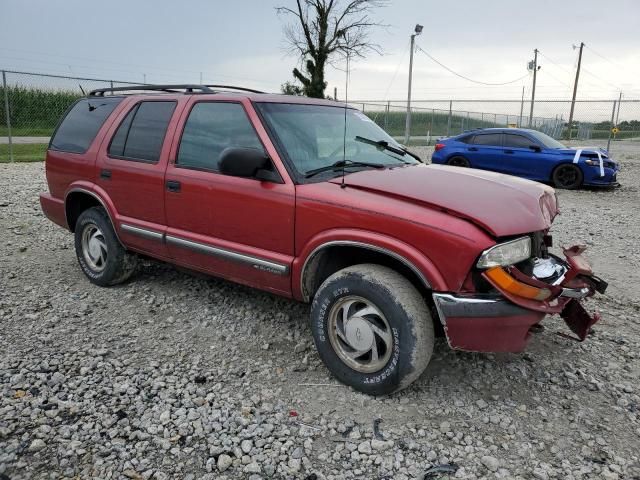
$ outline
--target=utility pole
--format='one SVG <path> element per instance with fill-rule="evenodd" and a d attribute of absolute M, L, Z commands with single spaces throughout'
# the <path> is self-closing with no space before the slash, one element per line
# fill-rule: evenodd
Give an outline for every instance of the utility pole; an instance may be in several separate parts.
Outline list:
<path fill-rule="evenodd" d="M 200 83 L 198 84 L 202 85 L 203 83 L 203 76 L 202 72 L 199 72 L 199 75 Z"/>
<path fill-rule="evenodd" d="M 619 99 L 618 101 L 616 118 L 614 127 L 615 126 L 617 126 L 619 122 L 619 118 L 620 108 L 622 101 L 622 97 L 623 95 L 622 90 L 619 95 Z"/>
<path fill-rule="evenodd" d="M 583 53 L 584 42 L 580 42 L 578 62 L 576 73 L 574 85 L 572 100 L 570 111 L 568 128 L 569 126 L 568 134 L 568 138 L 571 139 L 573 118 L 577 91 L 578 82 L 580 73 L 582 53 Z"/>
<path fill-rule="evenodd" d="M 338 100 L 337 95 L 337 86 L 334 86 L 334 100 L 336 101 Z"/>
<path fill-rule="evenodd" d="M 404 143 L 408 144 L 410 135 L 411 123 L 411 101 L 412 79 L 413 58 L 415 46 L 415 37 L 422 32 L 423 26 L 418 24 L 417 23 L 414 30 L 414 34 L 411 35 L 410 54 L 409 72 L 408 85 L 408 90 L 407 109 L 405 131 L 405 138 Z"/>
<path fill-rule="evenodd" d="M 522 90 L 521 103 L 520 114 L 518 123 L 518 127 L 522 127 L 523 114 L 524 100 L 525 87 L 523 84 Z"/>
<path fill-rule="evenodd" d="M 528 125 L 531 129 L 533 118 L 534 105 L 535 99 L 535 92 L 536 86 L 537 72 L 539 68 L 537 64 L 537 56 L 538 52 L 537 48 L 534 49 L 533 72 L 533 80 L 532 91 L 530 111 Z"/>

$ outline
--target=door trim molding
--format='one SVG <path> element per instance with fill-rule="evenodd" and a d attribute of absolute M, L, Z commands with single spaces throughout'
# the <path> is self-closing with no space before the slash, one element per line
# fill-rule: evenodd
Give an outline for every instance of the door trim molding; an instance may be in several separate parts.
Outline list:
<path fill-rule="evenodd" d="M 260 258 L 221 248 L 170 235 L 165 235 L 165 239 L 166 243 L 195 251 L 200 253 L 225 259 L 252 266 L 255 269 L 278 275 L 286 275 L 290 271 L 288 266 Z"/>
<path fill-rule="evenodd" d="M 122 230 L 128 233 L 152 240 L 163 241 L 164 234 L 156 231 L 138 227 L 124 223 L 121 223 L 120 226 Z"/>

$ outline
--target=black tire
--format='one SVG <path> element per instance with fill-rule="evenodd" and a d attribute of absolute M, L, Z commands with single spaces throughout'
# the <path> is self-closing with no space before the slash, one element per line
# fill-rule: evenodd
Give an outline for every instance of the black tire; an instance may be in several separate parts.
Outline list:
<path fill-rule="evenodd" d="M 470 162 L 465 158 L 461 156 L 455 156 L 448 159 L 447 164 L 447 165 L 468 168 L 470 167 Z"/>
<path fill-rule="evenodd" d="M 110 286 L 125 282 L 135 271 L 137 264 L 137 256 L 127 251 L 118 240 L 108 215 L 103 207 L 93 207 L 81 212 L 75 227 L 75 250 L 78 261 L 83 272 L 92 283 L 101 286 Z"/>
<path fill-rule="evenodd" d="M 323 362 L 337 379 L 359 391 L 375 395 L 388 394 L 405 388 L 420 376 L 429 363 L 434 348 L 434 326 L 424 298 L 406 278 L 388 267 L 370 264 L 360 264 L 343 269 L 330 276 L 319 288 L 312 303 L 311 314 L 312 331 L 316 347 Z M 382 329 L 392 334 L 392 347 L 387 349 L 381 336 L 373 335 L 378 361 L 385 361 L 381 356 L 383 352 L 390 351 L 388 359 L 377 371 L 362 372 L 345 363 L 341 356 L 347 343 L 340 340 L 336 326 L 332 337 L 330 333 L 331 317 L 344 318 L 352 307 L 360 313 L 355 299 L 354 307 L 346 306 L 346 314 L 341 310 L 335 314 L 335 309 L 344 301 L 348 306 L 353 298 L 360 298 L 373 305 L 386 321 Z M 364 318 L 373 323 L 379 321 L 375 315 L 352 316 L 347 323 L 357 319 L 356 323 Z M 362 363 L 368 358 L 374 360 L 371 352 L 364 355 Z M 343 335 L 349 330 L 343 325 Z M 357 327 L 357 339 L 362 338 Z"/>
<path fill-rule="evenodd" d="M 573 164 L 562 164 L 555 168 L 552 175 L 552 182 L 556 188 L 569 189 L 569 190 L 578 188 L 582 185 L 583 179 L 583 174 L 579 167 Z"/>

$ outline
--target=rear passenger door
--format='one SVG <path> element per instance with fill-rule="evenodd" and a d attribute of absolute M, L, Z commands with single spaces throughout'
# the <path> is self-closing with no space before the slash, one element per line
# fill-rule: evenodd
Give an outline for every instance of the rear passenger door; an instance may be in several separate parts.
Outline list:
<path fill-rule="evenodd" d="M 294 225 L 295 187 L 284 171 L 279 172 L 273 160 L 277 155 L 251 106 L 236 101 L 215 101 L 194 99 L 192 106 L 186 114 L 183 128 L 166 171 L 165 205 L 168 229 L 166 238 L 169 251 L 175 262 L 242 283 L 283 294 L 290 294 L 290 267 L 294 252 Z M 242 147 L 260 150 L 272 159 L 273 170 L 276 174 L 272 181 L 237 177 L 222 174 L 218 167 L 221 154 L 227 147 Z M 253 115 L 254 126 L 248 114 Z"/>
<path fill-rule="evenodd" d="M 500 172 L 504 170 L 503 162 L 504 158 L 502 143 L 503 133 L 481 133 L 475 135 L 471 143 L 466 149 L 473 153 L 469 157 L 472 166 L 478 168 Z"/>
<path fill-rule="evenodd" d="M 100 150 L 97 161 L 97 189 L 102 190 L 113 203 L 116 213 L 116 228 L 121 239 L 125 245 L 136 250 L 164 258 L 168 258 L 166 246 L 162 240 L 166 225 L 164 203 L 164 177 L 170 145 L 166 138 L 173 116 L 178 104 L 177 99 L 152 99 L 139 101 L 129 105 L 117 118 Z"/>

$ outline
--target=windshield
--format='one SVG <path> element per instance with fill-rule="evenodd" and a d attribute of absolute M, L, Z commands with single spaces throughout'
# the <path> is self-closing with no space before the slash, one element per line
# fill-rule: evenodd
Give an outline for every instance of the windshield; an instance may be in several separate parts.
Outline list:
<path fill-rule="evenodd" d="M 533 130 L 530 130 L 528 133 L 530 134 L 547 148 L 563 149 L 567 148 L 565 145 L 551 137 L 541 132 Z"/>
<path fill-rule="evenodd" d="M 414 164 L 419 163 L 403 151 L 401 146 L 364 114 L 354 109 L 346 108 L 346 137 L 345 133 L 345 108 L 337 106 L 271 103 L 259 103 L 258 107 L 280 142 L 298 173 L 302 176 L 319 169 L 327 168 L 323 175 L 340 175 L 342 170 L 329 168 L 334 164 L 343 165 L 343 159 L 354 163 L 345 165 L 349 172 L 357 168 L 373 168 L 377 166 L 395 166 L 405 164 Z"/>

